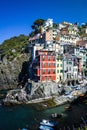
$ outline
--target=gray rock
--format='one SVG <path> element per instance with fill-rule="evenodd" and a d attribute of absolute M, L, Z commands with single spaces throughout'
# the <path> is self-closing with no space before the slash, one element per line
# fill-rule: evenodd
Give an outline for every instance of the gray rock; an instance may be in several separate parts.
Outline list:
<path fill-rule="evenodd" d="M 16 88 L 18 83 L 18 78 L 19 74 L 21 71 L 23 62 L 25 61 L 29 61 L 29 54 L 21 54 L 13 60 L 11 61 L 8 60 L 6 56 L 5 56 L 0 64 L 0 89 L 3 89 Z"/>
<path fill-rule="evenodd" d="M 11 103 L 15 103 L 13 104 L 17 103 L 16 104 L 22 103 L 26 103 L 32 100 L 37 99 L 41 99 L 42 97 L 42 99 L 51 97 L 55 95 L 56 96 L 58 96 L 60 92 L 61 91 L 62 91 L 61 87 L 59 90 L 58 85 L 58 84 L 54 82 L 50 81 L 51 82 L 41 83 L 40 82 L 38 83 L 32 82 L 32 86 L 31 93 L 27 94 L 26 88 L 18 89 L 11 90 L 7 93 L 6 98 L 2 101 L 6 103 L 6 102 Z"/>

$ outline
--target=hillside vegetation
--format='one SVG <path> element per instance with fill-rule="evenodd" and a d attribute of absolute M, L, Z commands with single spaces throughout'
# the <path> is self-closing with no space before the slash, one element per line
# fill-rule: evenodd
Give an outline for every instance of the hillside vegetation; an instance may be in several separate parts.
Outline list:
<path fill-rule="evenodd" d="M 10 60 L 14 59 L 14 57 L 16 57 L 22 53 L 26 51 L 25 50 L 28 44 L 28 38 L 30 37 L 23 35 L 19 35 L 21 36 L 15 36 L 9 39 L 4 41 L 0 46 L 0 50 L 1 60 L 4 56 L 8 56 L 6 57 Z"/>
<path fill-rule="evenodd" d="M 30 53 L 28 46 L 28 38 L 30 37 L 23 35 L 21 35 L 16 37 L 16 36 L 5 41 L 0 45 L 0 89 L 9 89 L 17 87 L 18 83 L 22 81 L 22 84 L 24 84 L 25 80 L 24 82 L 25 78 L 27 81 L 28 75 L 27 77 L 29 63 Z M 26 69 L 23 68 L 25 67 Z"/>

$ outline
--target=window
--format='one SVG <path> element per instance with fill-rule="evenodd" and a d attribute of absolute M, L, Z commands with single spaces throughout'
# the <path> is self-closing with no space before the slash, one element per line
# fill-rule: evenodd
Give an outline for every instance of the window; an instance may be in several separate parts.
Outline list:
<path fill-rule="evenodd" d="M 71 71 L 71 67 L 69 67 L 69 71 Z"/>
<path fill-rule="evenodd" d="M 48 60 L 50 60 L 50 56 L 48 56 Z"/>
<path fill-rule="evenodd" d="M 56 60 L 56 57 L 54 55 L 53 60 Z"/>
<path fill-rule="evenodd" d="M 54 69 L 53 71 L 54 75 L 56 72 Z"/>
<path fill-rule="evenodd" d="M 63 73 L 63 70 L 60 70 L 60 73 Z"/>
<path fill-rule="evenodd" d="M 71 75 L 70 73 L 70 77 L 71 79 Z"/>
<path fill-rule="evenodd" d="M 48 68 L 48 72 L 50 75 L 50 70 Z"/>
<path fill-rule="evenodd" d="M 62 59 L 64 58 L 60 57 L 60 61 L 64 60 Z"/>
<path fill-rule="evenodd" d="M 57 67 L 59 67 L 59 64 L 57 64 Z"/>
<path fill-rule="evenodd" d="M 60 64 L 60 67 L 62 67 L 62 64 Z"/>
<path fill-rule="evenodd" d="M 56 59 L 59 61 L 59 58 Z"/>
<path fill-rule="evenodd" d="M 70 79 L 71 78 L 71 74 L 69 74 L 71 73 L 67 74 L 67 78 Z"/>
<path fill-rule="evenodd" d="M 54 66 L 56 66 L 56 63 L 54 63 Z"/>
<path fill-rule="evenodd" d="M 50 66 L 50 63 L 48 63 L 48 66 Z"/>
<path fill-rule="evenodd" d="M 45 72 L 45 68 L 43 71 L 43 74 L 45 74 L 46 70 Z"/>
<path fill-rule="evenodd" d="M 46 63 L 43 63 L 43 66 L 46 66 Z"/>
<path fill-rule="evenodd" d="M 69 64 L 72 64 L 71 60 L 70 62 L 69 60 Z"/>
<path fill-rule="evenodd" d="M 77 71 L 77 68 L 75 68 L 75 71 Z"/>
<path fill-rule="evenodd" d="M 59 70 L 57 70 L 57 73 L 59 73 Z"/>
<path fill-rule="evenodd" d="M 67 73 L 67 77 L 68 79 L 68 75 Z"/>

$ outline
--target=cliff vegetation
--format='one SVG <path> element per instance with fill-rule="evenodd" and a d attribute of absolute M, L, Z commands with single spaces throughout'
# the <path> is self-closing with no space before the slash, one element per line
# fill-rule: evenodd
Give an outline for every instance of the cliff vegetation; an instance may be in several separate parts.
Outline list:
<path fill-rule="evenodd" d="M 0 46 L 0 89 L 6 89 L 18 87 L 16 86 L 19 84 L 17 83 L 22 81 L 23 83 L 23 77 L 25 80 L 25 75 L 27 75 L 26 72 L 27 74 L 28 65 L 30 56 L 30 52 L 28 46 L 28 38 L 30 37 L 23 35 L 21 35 L 17 37 L 16 36 L 3 42 Z M 27 66 L 25 71 L 23 71 L 24 64 L 26 66 Z"/>

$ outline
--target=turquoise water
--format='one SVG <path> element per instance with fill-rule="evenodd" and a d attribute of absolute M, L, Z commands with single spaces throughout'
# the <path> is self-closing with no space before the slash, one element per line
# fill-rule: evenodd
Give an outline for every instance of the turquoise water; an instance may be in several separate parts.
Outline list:
<path fill-rule="evenodd" d="M 56 112 L 60 113 L 64 111 L 65 104 L 64 106 L 62 106 L 58 107 L 42 111 L 38 111 L 33 108 L 32 105 L 26 105 L 28 106 L 24 105 L 26 106 L 21 105 L 21 106 L 10 107 L 0 106 L 0 130 L 18 130 L 18 128 L 30 127 L 28 128 L 32 129 L 35 125 L 39 124 L 39 121 L 42 119 L 50 119 L 51 114 Z"/>
<path fill-rule="evenodd" d="M 82 115 L 84 117 L 86 114 L 87 116 L 87 106 L 81 105 L 83 104 L 79 104 L 77 105 L 73 105 L 73 110 L 71 111 L 66 111 L 65 108 L 66 105 L 64 105 L 57 107 L 49 109 L 42 111 L 38 111 L 34 109 L 35 108 L 31 106 L 33 105 L 22 106 L 24 105 L 11 107 L 0 106 L 0 130 L 17 130 L 24 128 L 29 128 L 29 130 L 37 130 L 38 126 L 39 126 L 39 122 L 43 119 L 51 119 L 51 114 L 54 113 L 63 113 L 63 118 L 59 119 L 57 119 L 58 123 L 59 123 L 59 127 L 61 127 L 61 128 L 67 125 L 71 126 L 75 123 L 78 123 L 80 120 Z"/>
<path fill-rule="evenodd" d="M 43 119 L 51 119 L 51 114 L 54 113 L 63 113 L 63 117 L 60 119 L 55 120 L 58 121 L 59 125 L 60 128 L 61 126 L 61 128 L 68 125 L 71 126 L 75 123 L 79 123 L 81 119 L 81 117 L 86 117 L 87 119 L 87 104 L 82 104 L 84 103 L 80 102 L 76 104 L 73 104 L 72 107 L 72 111 L 67 111 L 65 110 L 65 106 L 69 105 L 68 104 L 60 106 L 53 108 L 48 109 L 41 111 L 37 111 L 34 106 L 30 105 L 20 105 L 11 107 L 10 105 L 10 107 L 0 106 L 0 130 L 17 130 L 24 128 L 29 128 L 29 130 L 36 130 L 38 128 L 39 124 L 39 122 Z"/>

